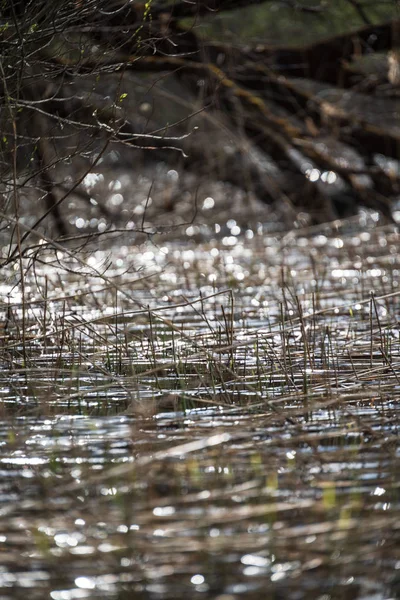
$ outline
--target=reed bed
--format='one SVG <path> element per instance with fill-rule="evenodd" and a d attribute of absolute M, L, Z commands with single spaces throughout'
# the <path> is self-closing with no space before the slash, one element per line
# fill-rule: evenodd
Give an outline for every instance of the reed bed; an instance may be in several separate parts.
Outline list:
<path fill-rule="evenodd" d="M 3 268 L 0 344 L 1 393 L 0 467 L 3 471 L 0 534 L 4 547 L 0 570 L 0 590 L 4 598 L 22 598 L 30 587 L 30 598 L 131 598 L 306 599 L 396 598 L 400 589 L 399 534 L 399 272 L 399 232 L 364 215 L 358 219 L 276 235 L 257 230 L 201 241 L 166 241 L 156 234 L 141 246 L 110 245 L 104 250 L 70 251 L 45 243 L 26 252 L 17 265 Z"/>

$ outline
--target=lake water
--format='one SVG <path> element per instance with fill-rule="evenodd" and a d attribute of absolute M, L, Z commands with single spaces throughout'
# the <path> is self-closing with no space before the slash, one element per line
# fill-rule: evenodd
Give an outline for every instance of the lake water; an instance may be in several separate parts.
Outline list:
<path fill-rule="evenodd" d="M 243 228 L 231 222 L 212 235 L 190 230 L 178 240 L 162 232 L 130 245 L 128 235 L 106 243 L 101 250 L 65 251 L 43 247 L 23 260 L 24 286 L 20 284 L 20 266 L 3 269 L 2 297 L 0 399 L 0 598 L 5 599 L 155 599 L 387 600 L 400 597 L 399 398 L 400 381 L 399 310 L 399 236 L 392 226 L 384 228 L 365 215 L 358 220 L 274 235 L 261 226 Z"/>

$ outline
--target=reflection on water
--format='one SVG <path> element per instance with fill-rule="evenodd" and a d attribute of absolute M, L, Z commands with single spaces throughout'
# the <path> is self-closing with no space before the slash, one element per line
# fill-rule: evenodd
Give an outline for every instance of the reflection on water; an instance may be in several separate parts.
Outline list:
<path fill-rule="evenodd" d="M 34 269 L 26 270 L 25 305 L 11 273 L 2 287 L 2 305 L 0 394 L 2 415 L 0 427 L 0 596 L 6 600 L 22 598 L 64 600 L 87 598 L 140 599 L 337 599 L 386 600 L 400 596 L 399 523 L 399 421 L 398 234 L 390 229 L 352 225 L 335 232 L 323 229 L 277 237 L 237 231 L 232 221 L 227 227 L 236 240 L 234 246 L 213 239 L 198 244 L 158 241 L 157 236 L 142 248 L 124 244 L 74 261 L 69 255 L 44 250 Z"/>
<path fill-rule="evenodd" d="M 3 426 L 1 460 L 2 479 L 1 534 L 4 549 L 0 580 L 5 597 L 21 598 L 26 587 L 33 588 L 33 597 L 59 598 L 149 596 L 177 598 L 189 593 L 211 598 L 221 595 L 258 598 L 269 588 L 271 597 L 319 598 L 324 594 L 334 598 L 388 598 L 396 586 L 398 527 L 398 459 L 392 425 L 374 427 L 374 433 L 352 432 L 347 411 L 336 411 L 334 425 L 330 414 L 322 411 L 306 423 L 300 418 L 293 426 L 267 414 L 250 416 L 244 409 L 215 409 L 169 413 L 139 420 L 131 417 L 34 419 L 23 417 Z M 375 415 L 353 409 L 353 419 L 365 418 L 370 424 Z M 397 415 L 392 406 L 391 419 Z"/>

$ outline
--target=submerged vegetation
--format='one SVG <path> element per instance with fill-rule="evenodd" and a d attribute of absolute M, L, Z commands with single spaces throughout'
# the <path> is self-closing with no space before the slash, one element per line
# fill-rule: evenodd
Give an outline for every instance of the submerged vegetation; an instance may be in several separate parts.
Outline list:
<path fill-rule="evenodd" d="M 121 246 L 77 256 L 40 246 L 24 264 L 24 296 L 18 295 L 18 272 L 10 272 L 2 290 L 10 299 L 2 308 L 2 419 L 0 461 L 2 470 L 1 537 L 3 547 L 0 586 L 4 598 L 21 599 L 29 586 L 32 599 L 135 598 L 305 599 L 396 598 L 399 591 L 399 332 L 399 236 L 392 226 L 379 226 L 367 214 L 356 220 L 276 236 L 259 229 L 239 233 L 230 222 L 231 235 L 201 242 L 194 249 L 192 240 L 163 242 L 161 235 L 138 247 Z"/>
<path fill-rule="evenodd" d="M 400 272 L 399 237 L 398 88 L 395 78 L 399 26 L 396 3 L 352 1 L 255 2 L 242 0 L 132 3 L 117 0 L 29 1 L 0 2 L 0 121 L 2 128 L 0 152 L 0 316 L 0 595 L 2 600 L 104 600 L 182 600 L 391 600 L 400 597 L 399 406 L 400 374 Z"/>

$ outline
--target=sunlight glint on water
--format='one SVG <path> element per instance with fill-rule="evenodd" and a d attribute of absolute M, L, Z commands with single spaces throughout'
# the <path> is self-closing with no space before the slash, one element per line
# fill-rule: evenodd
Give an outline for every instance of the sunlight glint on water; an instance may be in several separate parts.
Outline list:
<path fill-rule="evenodd" d="M 264 598 L 269 589 L 271 598 L 386 599 L 397 595 L 400 566 L 395 550 L 399 543 L 398 446 L 399 400 L 399 327 L 397 234 L 370 229 L 367 245 L 357 231 L 278 237 L 235 235 L 236 222 L 227 226 L 236 241 L 231 247 L 213 239 L 197 245 L 153 240 L 141 247 L 120 246 L 88 257 L 85 270 L 78 264 L 66 274 L 60 291 L 60 265 L 49 255 L 26 280 L 26 292 L 34 300 L 23 307 L 12 286 L 3 285 L 2 367 L 0 394 L 3 417 L 0 432 L 1 503 L 0 541 L 3 551 L 0 569 L 0 587 L 3 598 L 24 598 L 28 587 L 31 599 L 119 598 Z M 89 271 L 108 264 L 105 280 Z M 25 341 L 21 339 L 19 325 L 23 315 L 26 323 Z"/>

